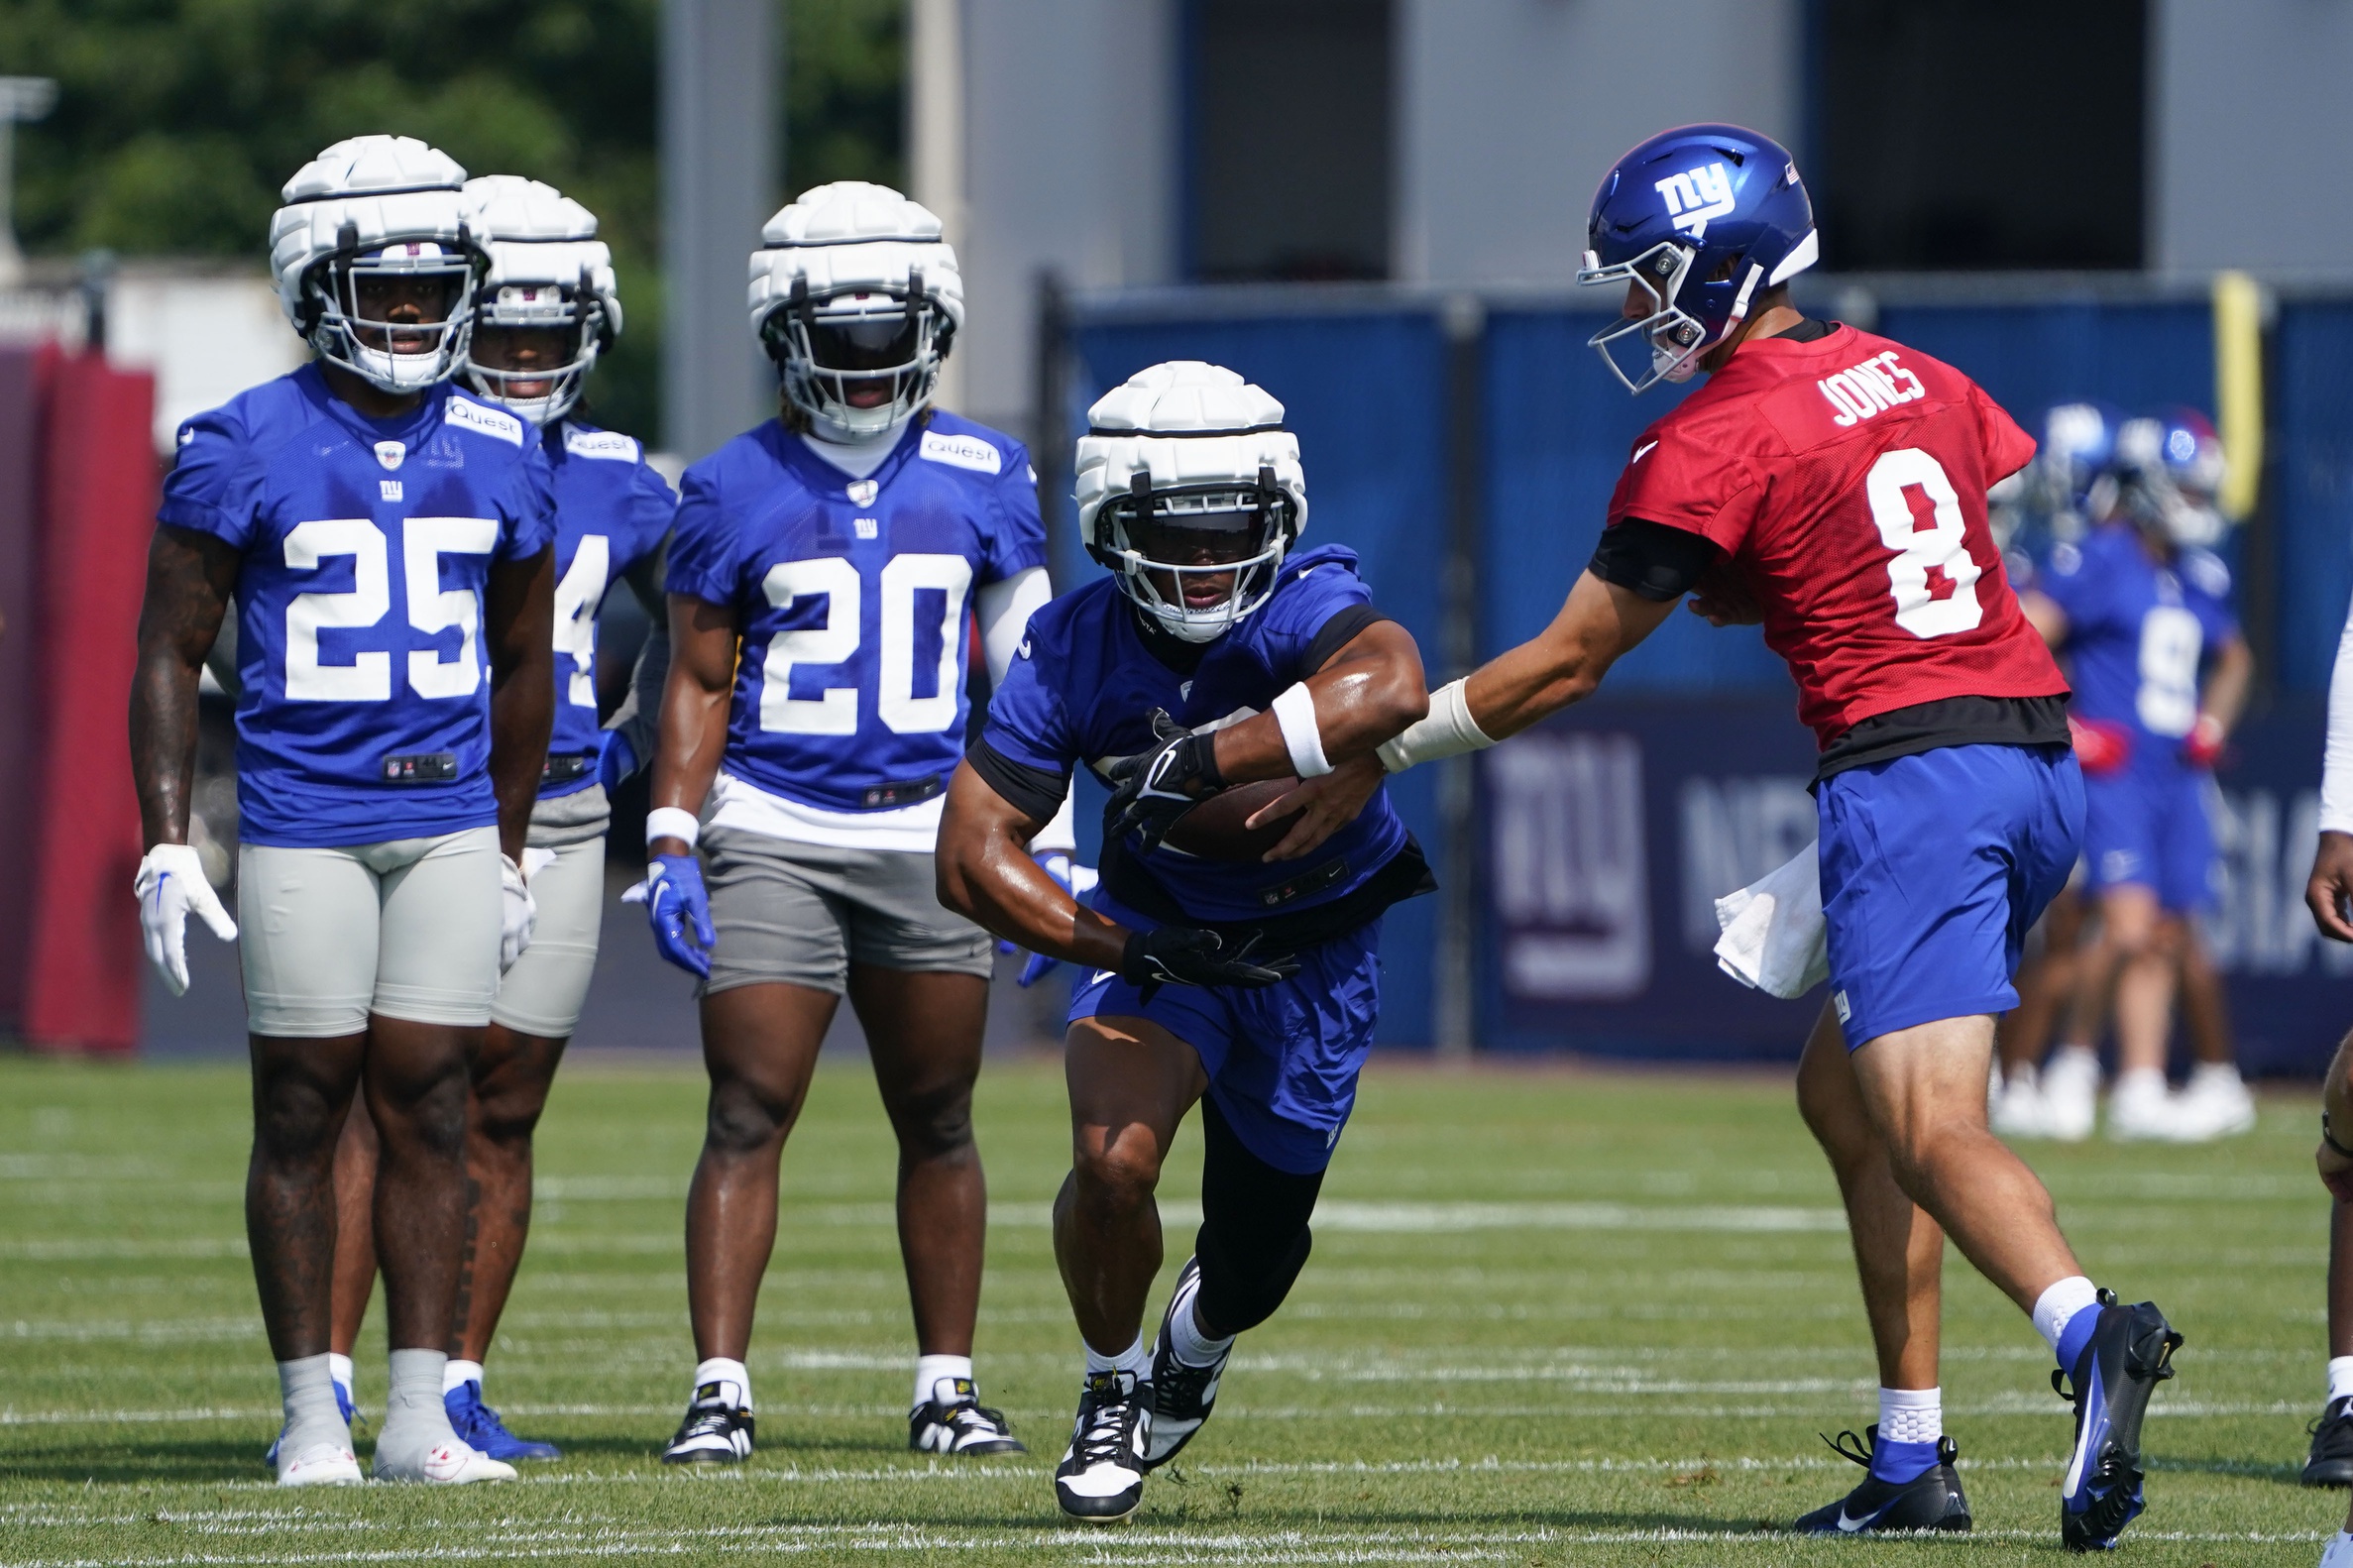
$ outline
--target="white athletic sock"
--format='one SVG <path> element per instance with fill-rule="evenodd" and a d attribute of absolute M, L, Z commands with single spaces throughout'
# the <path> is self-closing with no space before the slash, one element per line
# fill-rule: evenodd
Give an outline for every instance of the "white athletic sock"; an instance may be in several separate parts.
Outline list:
<path fill-rule="evenodd" d="M 1140 1333 L 1130 1347 L 1115 1356 L 1105 1356 L 1090 1345 L 1084 1345 L 1086 1374 L 1090 1377 L 1105 1372 L 1117 1371 L 1131 1374 L 1140 1382 L 1149 1382 L 1151 1359 Z"/>
<path fill-rule="evenodd" d="M 748 1371 L 741 1361 L 726 1358 L 710 1358 L 699 1363 L 694 1374 L 694 1398 L 701 1398 L 704 1387 L 715 1383 L 723 1385 L 720 1396 L 734 1408 L 747 1411 L 754 1409 Z"/>
<path fill-rule="evenodd" d="M 913 1406 L 920 1406 L 928 1401 L 936 1401 L 945 1405 L 957 1402 L 956 1392 L 952 1386 L 955 1380 L 961 1380 L 969 1387 L 973 1378 L 973 1362 L 968 1356 L 923 1354 L 918 1357 L 915 1373 Z M 952 1385 L 944 1392 L 938 1387 L 945 1380 Z"/>
<path fill-rule="evenodd" d="M 2081 1308 L 2096 1304 L 2097 1288 L 2088 1278 L 2079 1275 L 2065 1278 L 2051 1286 L 2038 1297 L 2031 1314 L 2034 1325 L 2057 1355 L 2065 1327 Z"/>
<path fill-rule="evenodd" d="M 461 1360 L 453 1358 L 447 1363 L 443 1373 L 442 1391 L 444 1396 L 468 1383 L 482 1384 L 484 1377 L 484 1366 L 478 1362 Z"/>
<path fill-rule="evenodd" d="M 1200 1331 L 1195 1315 L 1198 1296 L 1195 1291 L 1178 1303 L 1177 1309 L 1171 1314 L 1169 1325 L 1170 1348 L 1176 1359 L 1189 1366 L 1203 1368 L 1214 1365 L 1232 1347 L 1234 1336 L 1211 1338 Z"/>
<path fill-rule="evenodd" d="M 411 1478 L 422 1473 L 426 1455 L 438 1444 L 465 1447 L 451 1426 L 441 1393 L 446 1352 L 425 1349 L 395 1349 L 390 1352 L 390 1387 L 385 1423 L 376 1445 L 374 1465 L 379 1476 L 391 1474 Z"/>
<path fill-rule="evenodd" d="M 2331 1403 L 2341 1399 L 2353 1398 L 2353 1356 L 2331 1357 L 2327 1363 L 2328 1399 Z"/>
<path fill-rule="evenodd" d="M 1879 1392 L 1879 1437 L 1881 1441 L 1914 1443 L 1935 1442 L 1943 1437 L 1941 1387 L 1924 1390 L 1903 1390 L 1880 1387 Z"/>
<path fill-rule="evenodd" d="M 330 1351 L 327 1358 L 332 1379 L 342 1390 L 345 1398 L 356 1403 L 354 1397 L 355 1366 L 352 1357 Z"/>
<path fill-rule="evenodd" d="M 284 1429 L 279 1450 L 282 1459 L 288 1461 L 321 1444 L 333 1442 L 349 1447 L 349 1430 L 336 1403 L 329 1357 L 324 1354 L 276 1363 L 280 1380 Z"/>

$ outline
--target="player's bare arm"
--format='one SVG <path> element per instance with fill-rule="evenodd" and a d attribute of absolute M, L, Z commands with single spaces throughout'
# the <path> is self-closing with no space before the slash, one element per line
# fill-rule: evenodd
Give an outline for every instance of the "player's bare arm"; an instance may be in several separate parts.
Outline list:
<path fill-rule="evenodd" d="M 554 716 L 553 627 L 554 553 L 551 547 L 523 560 L 495 562 L 489 572 L 485 592 L 486 642 L 491 666 L 491 749 L 489 768 L 497 800 L 502 852 L 520 863 L 525 836 L 538 792 Z"/>
<path fill-rule="evenodd" d="M 1410 634 L 1394 621 L 1373 623 L 1338 650 L 1315 674 L 1301 683 L 1313 701 L 1315 725 L 1326 760 L 1335 765 L 1366 756 L 1428 713 L 1428 697 L 1420 654 Z M 1278 715 L 1268 712 L 1217 732 L 1212 745 L 1219 774 L 1231 784 L 1292 775 L 1295 766 Z"/>
<path fill-rule="evenodd" d="M 671 660 L 658 720 L 650 801 L 653 808 L 674 808 L 698 815 L 717 773 L 726 745 L 736 653 L 737 630 L 734 611 L 688 595 L 670 595 L 669 602 Z M 649 841 L 649 854 L 685 855 L 692 850 L 682 839 L 666 836 Z"/>
<path fill-rule="evenodd" d="M 966 761 L 959 764 L 952 778 L 936 852 L 941 903 L 1030 951 L 1095 969 L 1118 969 L 1122 964 L 1130 932 L 1081 905 L 1032 855 L 1029 842 L 1047 825 L 1004 798 Z"/>
<path fill-rule="evenodd" d="M 138 660 L 130 707 L 130 740 L 145 844 L 184 843 L 197 739 L 198 684 L 204 660 L 218 633 L 238 576 L 239 555 L 235 547 L 216 537 L 165 525 L 158 527 L 151 544 L 147 583 L 138 631 Z"/>

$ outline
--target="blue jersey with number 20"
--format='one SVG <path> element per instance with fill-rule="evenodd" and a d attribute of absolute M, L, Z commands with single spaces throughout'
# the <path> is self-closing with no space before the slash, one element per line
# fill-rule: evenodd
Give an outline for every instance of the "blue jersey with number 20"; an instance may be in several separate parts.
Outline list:
<path fill-rule="evenodd" d="M 556 705 L 549 756 L 593 752 L 601 739 L 595 683 L 597 618 L 610 586 L 660 546 L 676 508 L 676 499 L 664 478 L 644 461 L 640 442 L 625 435 L 567 419 L 541 433 L 541 444 L 553 473 L 557 556 L 554 618 Z M 575 776 L 551 779 L 539 792 L 544 799 L 580 792 L 598 781 L 593 767 Z"/>
<path fill-rule="evenodd" d="M 314 364 L 256 388 L 182 425 L 158 521 L 219 537 L 243 552 L 235 590 L 239 618 L 238 769 L 242 840 L 258 844 L 318 847 L 442 835 L 497 822 L 489 770 L 490 685 L 482 632 L 484 591 L 493 560 L 527 559 L 550 547 L 553 531 L 549 469 L 524 420 L 442 385 L 404 417 L 371 420 L 332 394 Z"/>
<path fill-rule="evenodd" d="M 823 810 L 859 811 L 905 806 L 939 795 L 964 748 L 968 606 L 975 589 L 1045 563 L 1044 532 L 1025 449 L 1009 437 L 943 411 L 910 423 L 882 467 L 854 481 L 775 420 L 744 433 L 686 471 L 666 572 L 666 589 L 735 611 L 742 640 L 724 766 L 762 790 Z"/>

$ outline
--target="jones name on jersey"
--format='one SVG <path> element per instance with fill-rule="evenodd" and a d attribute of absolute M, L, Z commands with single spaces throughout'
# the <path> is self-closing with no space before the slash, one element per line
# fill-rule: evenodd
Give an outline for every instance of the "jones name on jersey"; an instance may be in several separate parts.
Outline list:
<path fill-rule="evenodd" d="M 667 590 L 739 611 L 742 642 L 724 767 L 754 787 L 824 811 L 876 811 L 917 804 L 940 795 L 964 746 L 967 608 L 976 589 L 1045 563 L 1045 538 L 1029 463 L 1020 442 L 937 409 L 910 422 L 887 459 L 865 479 L 853 479 L 809 450 L 804 438 L 771 419 L 687 470 L 666 569 Z"/>
<path fill-rule="evenodd" d="M 182 425 L 159 516 L 161 523 L 214 535 L 238 548 L 238 768 L 243 840 L 267 845 L 311 846 L 383 841 L 495 824 L 497 807 L 488 773 L 490 680 L 481 634 L 483 594 L 493 560 L 527 559 L 550 547 L 554 531 L 549 468 L 524 421 L 442 384 L 425 391 L 417 407 L 397 419 L 372 420 L 332 394 L 314 364 L 253 389 Z"/>

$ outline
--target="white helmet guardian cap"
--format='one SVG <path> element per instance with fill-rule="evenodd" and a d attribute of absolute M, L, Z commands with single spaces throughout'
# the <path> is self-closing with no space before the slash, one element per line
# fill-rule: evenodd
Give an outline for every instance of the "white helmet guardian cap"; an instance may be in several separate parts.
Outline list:
<path fill-rule="evenodd" d="M 1307 507 L 1296 437 L 1283 427 L 1283 404 L 1232 371 L 1198 361 L 1176 361 L 1145 369 L 1095 403 L 1075 457 L 1079 533 L 1094 558 L 1118 574 L 1122 591 L 1160 627 L 1187 642 L 1210 642 L 1256 611 L 1271 594 L 1286 554 L 1304 531 Z"/>
<path fill-rule="evenodd" d="M 543 427 L 562 417 L 577 401 L 590 369 L 620 331 L 622 320 L 609 247 L 597 237 L 597 219 L 580 204 L 545 183 L 513 175 L 488 175 L 465 182 L 470 229 L 489 256 L 489 273 L 477 296 L 472 342 L 464 367 L 465 380 L 479 392 Z M 484 363 L 485 331 L 551 330 L 563 334 L 563 350 L 547 363 L 526 368 L 495 367 Z"/>
<path fill-rule="evenodd" d="M 387 392 L 414 392 L 452 377 L 461 362 L 472 325 L 471 293 L 484 262 L 466 224 L 463 200 L 464 169 L 446 155 L 413 138 L 373 135 L 347 139 L 325 150 L 286 182 L 271 230 L 272 267 L 283 310 L 323 360 L 346 368 Z M 381 303 L 386 283 L 408 281 L 401 303 Z M 390 317 L 412 307 L 419 319 L 400 322 Z"/>
<path fill-rule="evenodd" d="M 809 419 L 813 434 L 835 442 L 862 442 L 894 432 L 930 402 L 941 365 L 963 318 L 960 275 L 939 219 L 925 207 L 884 186 L 845 180 L 813 188 L 775 214 L 763 228 L 763 246 L 750 257 L 748 300 L 751 328 L 779 370 L 783 396 Z"/>

